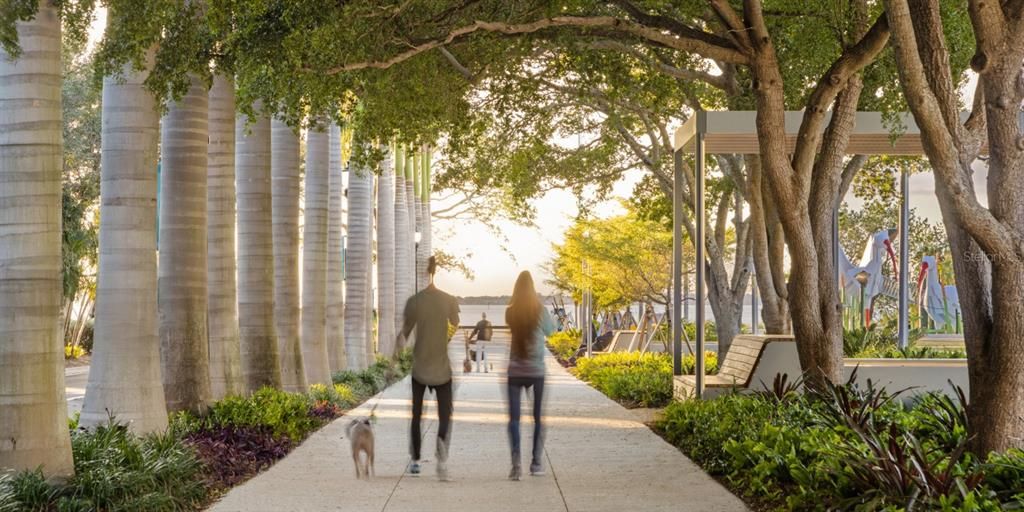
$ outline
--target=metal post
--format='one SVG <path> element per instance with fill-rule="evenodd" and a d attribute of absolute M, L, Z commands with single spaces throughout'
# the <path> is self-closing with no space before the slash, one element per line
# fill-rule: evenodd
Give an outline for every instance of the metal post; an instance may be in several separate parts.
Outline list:
<path fill-rule="evenodd" d="M 682 310 L 684 297 L 682 288 L 683 282 L 683 264 L 682 260 L 683 252 L 682 248 L 683 240 L 682 230 L 683 198 L 682 152 L 678 150 L 673 153 L 674 161 L 673 186 L 673 223 L 672 298 L 672 316 L 671 320 L 673 365 L 673 375 L 682 375 L 682 345 L 683 323 Z"/>
<path fill-rule="evenodd" d="M 586 354 L 588 358 L 592 357 L 593 341 L 593 337 L 591 317 L 592 299 L 589 281 L 589 267 L 585 259 L 582 263 L 584 276 L 587 281 L 584 291 L 584 312 L 583 323 L 586 340 Z"/>
<path fill-rule="evenodd" d="M 682 276 L 683 280 L 683 294 L 682 298 L 683 304 L 683 317 L 684 321 L 689 321 L 690 317 L 689 307 L 689 303 L 688 299 L 690 292 L 690 280 L 688 274 L 685 274 Z"/>
<path fill-rule="evenodd" d="M 705 372 L 704 356 L 705 340 L 705 235 L 705 154 L 704 133 L 697 132 L 695 139 L 695 184 L 693 192 L 694 196 L 695 221 L 696 285 L 696 350 L 695 361 L 696 399 L 703 399 Z"/>
<path fill-rule="evenodd" d="M 758 335 L 758 325 L 759 321 L 758 314 L 758 291 L 756 277 L 756 273 L 752 274 L 751 287 L 751 334 Z"/>
<path fill-rule="evenodd" d="M 909 296 L 908 292 L 909 266 L 909 187 L 908 170 L 904 166 L 901 172 L 901 200 L 899 238 L 900 243 L 899 274 L 898 280 L 899 288 L 898 329 L 898 344 L 901 349 L 906 348 L 909 340 Z"/>

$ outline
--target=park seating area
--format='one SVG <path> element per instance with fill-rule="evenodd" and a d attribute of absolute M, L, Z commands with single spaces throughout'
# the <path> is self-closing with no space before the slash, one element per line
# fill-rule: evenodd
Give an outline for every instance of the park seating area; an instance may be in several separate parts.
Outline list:
<path fill-rule="evenodd" d="M 705 376 L 705 398 L 711 398 L 734 392 L 745 392 L 758 391 L 771 386 L 776 375 L 785 374 L 791 383 L 800 377 L 801 371 L 795 341 L 792 336 L 765 335 L 740 335 L 735 338 L 729 352 L 721 363 L 718 374 Z M 965 359 L 872 359 L 844 358 L 844 377 L 849 378 L 856 370 L 857 382 L 864 384 L 869 380 L 892 391 L 908 389 L 918 393 L 933 391 L 951 396 L 955 395 L 954 385 L 968 392 L 967 363 Z M 694 375 L 674 376 L 673 395 L 681 400 L 695 397 L 696 379 Z M 912 393 L 902 397 L 909 401 L 912 397 Z"/>

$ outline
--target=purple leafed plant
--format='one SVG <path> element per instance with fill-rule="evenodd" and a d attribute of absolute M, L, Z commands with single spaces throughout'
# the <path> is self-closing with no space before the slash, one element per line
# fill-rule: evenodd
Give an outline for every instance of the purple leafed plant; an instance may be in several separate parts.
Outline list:
<path fill-rule="evenodd" d="M 268 427 L 223 427 L 210 430 L 201 430 L 190 434 L 184 439 L 195 451 L 204 464 L 206 477 L 210 487 L 216 489 L 226 489 L 239 484 L 255 475 L 289 453 L 295 444 L 286 436 L 275 437 Z"/>

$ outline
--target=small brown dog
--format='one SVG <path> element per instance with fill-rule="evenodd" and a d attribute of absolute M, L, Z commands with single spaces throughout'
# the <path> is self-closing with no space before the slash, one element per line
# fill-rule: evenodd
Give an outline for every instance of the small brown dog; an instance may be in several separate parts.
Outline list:
<path fill-rule="evenodd" d="M 374 431 L 372 426 L 373 412 L 371 412 L 371 417 L 354 419 L 346 428 L 346 435 L 350 438 L 352 454 L 355 465 L 357 479 L 363 477 L 369 478 L 375 476 L 374 467 Z M 364 463 L 361 456 L 364 452 L 366 456 Z"/>

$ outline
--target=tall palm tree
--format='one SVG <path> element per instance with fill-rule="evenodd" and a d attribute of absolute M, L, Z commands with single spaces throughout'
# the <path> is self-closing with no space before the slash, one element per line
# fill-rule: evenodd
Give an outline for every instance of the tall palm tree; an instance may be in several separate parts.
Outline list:
<path fill-rule="evenodd" d="M 73 474 L 64 387 L 63 345 L 60 333 L 61 284 L 61 176 L 62 172 L 61 31 L 57 8 L 49 1 L 40 1 L 34 20 L 17 23 L 17 33 L 23 52 L 16 61 L 0 49 L 0 184 L 0 377 L 0 468 L 31 470 L 41 466 L 46 475 L 61 477 Z"/>
<path fill-rule="evenodd" d="M 238 291 L 242 372 L 247 392 L 253 392 L 264 386 L 280 388 L 279 353 L 274 318 L 274 261 L 272 230 L 271 153 L 270 119 L 264 115 L 258 114 L 252 122 L 245 116 L 238 116 L 236 123 L 236 178 L 238 225 Z M 255 108 L 258 113 L 262 106 L 256 104 Z"/>
<path fill-rule="evenodd" d="M 328 350 L 329 366 L 333 373 L 347 368 L 347 361 L 344 337 L 344 278 L 345 274 L 343 236 L 343 200 L 344 188 L 342 168 L 342 134 L 339 126 L 332 122 L 329 131 L 330 154 L 329 159 L 328 236 L 326 325 L 326 341 Z"/>
<path fill-rule="evenodd" d="M 303 358 L 309 384 L 331 384 L 331 369 L 329 365 L 326 334 L 327 264 L 328 232 L 328 206 L 330 178 L 330 135 L 321 127 L 311 127 L 307 134 L 305 181 L 305 198 L 303 240 L 302 323 L 301 337 Z"/>
<path fill-rule="evenodd" d="M 209 372 L 207 326 L 207 248 L 206 225 L 208 128 L 208 96 L 205 84 L 199 77 L 192 77 L 190 88 L 183 97 L 172 103 L 162 121 L 161 139 L 162 159 L 161 169 L 158 279 L 162 374 L 168 411 L 188 410 L 196 412 L 204 410 L 211 398 Z"/>
<path fill-rule="evenodd" d="M 418 228 L 417 223 L 415 183 L 417 174 L 415 170 L 415 153 L 410 146 L 406 154 L 406 195 L 409 212 L 408 220 L 409 224 L 410 255 L 408 272 L 411 285 L 411 295 L 418 292 L 417 271 L 418 266 L 416 248 L 417 244 L 416 239 L 416 235 Z"/>
<path fill-rule="evenodd" d="M 242 393 L 244 389 L 241 371 L 237 294 L 235 248 L 236 213 L 235 208 L 235 100 L 233 79 L 228 76 L 216 73 L 209 94 L 209 146 L 207 160 L 208 175 L 207 198 L 207 310 L 211 397 L 215 400 Z"/>
<path fill-rule="evenodd" d="M 359 370 L 366 368 L 371 355 L 368 349 L 372 341 L 368 335 L 368 312 L 370 305 L 369 289 L 372 269 L 371 253 L 372 235 L 371 231 L 373 176 L 369 170 L 350 166 L 348 174 L 348 211 L 347 222 L 348 230 L 345 273 L 346 281 L 346 295 L 344 335 L 348 369 Z"/>
<path fill-rule="evenodd" d="M 378 321 L 377 336 L 379 353 L 385 357 L 390 357 L 394 354 L 396 333 L 394 320 L 396 305 L 396 257 L 394 172 L 393 159 L 389 148 L 386 153 L 378 180 L 377 197 L 377 270 L 378 292 Z"/>
<path fill-rule="evenodd" d="M 271 123 L 272 225 L 274 268 L 274 319 L 276 330 L 282 388 L 287 391 L 296 392 L 305 391 L 307 384 L 300 341 L 300 279 L 299 266 L 300 226 L 300 143 L 298 133 L 281 120 L 273 119 Z"/>
<path fill-rule="evenodd" d="M 154 98 L 144 85 L 146 73 L 134 71 L 126 64 L 120 77 L 105 77 L 103 83 L 101 143 L 101 182 L 98 272 L 92 360 L 80 423 L 87 428 L 107 423 L 111 415 L 137 433 L 157 432 L 167 428 L 167 414 L 161 370 L 157 298 L 156 213 L 159 117 Z M 151 66 L 154 52 L 147 53 L 147 63 Z"/>
<path fill-rule="evenodd" d="M 402 326 L 404 308 L 408 299 L 412 294 L 413 285 L 412 281 L 413 277 L 410 265 L 412 261 L 411 256 L 413 243 L 409 223 L 409 212 L 406 188 L 405 168 L 406 164 L 406 153 L 403 145 L 399 145 L 396 150 L 395 165 L 395 245 L 396 267 L 395 290 L 396 301 L 395 318 L 395 333 L 399 332 Z M 396 347 L 396 350 L 400 350 L 404 347 Z"/>
<path fill-rule="evenodd" d="M 415 183 L 415 209 L 417 232 L 420 238 L 416 246 L 416 280 L 417 292 L 429 285 L 429 280 L 426 267 L 429 254 L 427 246 L 427 237 L 428 227 L 423 198 L 424 191 L 425 161 L 425 155 L 421 148 L 417 153 L 414 161 Z"/>
<path fill-rule="evenodd" d="M 432 245 L 432 225 L 430 200 L 431 194 L 431 156 L 432 150 L 430 146 L 426 144 L 421 155 L 422 159 L 421 174 L 422 184 L 421 203 L 422 213 L 421 240 L 420 244 L 422 251 L 423 268 L 425 279 L 429 280 L 426 276 L 426 261 L 433 254 Z"/>

